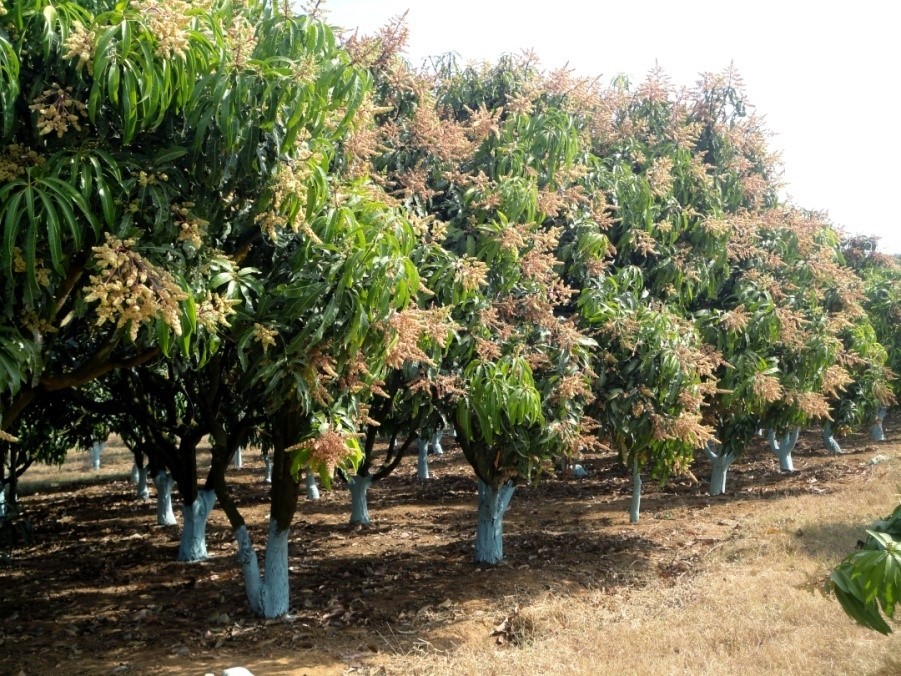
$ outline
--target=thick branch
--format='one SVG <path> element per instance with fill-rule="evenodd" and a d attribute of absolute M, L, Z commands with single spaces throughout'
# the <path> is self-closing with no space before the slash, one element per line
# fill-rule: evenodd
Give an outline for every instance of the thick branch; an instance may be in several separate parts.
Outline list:
<path fill-rule="evenodd" d="M 133 368 L 141 365 L 158 356 L 162 352 L 156 346 L 130 358 L 122 360 L 106 360 L 114 345 L 108 344 L 99 350 L 92 358 L 70 373 L 58 376 L 47 376 L 41 378 L 39 386 L 47 391 L 53 391 L 81 385 L 100 377 L 114 370 Z"/>

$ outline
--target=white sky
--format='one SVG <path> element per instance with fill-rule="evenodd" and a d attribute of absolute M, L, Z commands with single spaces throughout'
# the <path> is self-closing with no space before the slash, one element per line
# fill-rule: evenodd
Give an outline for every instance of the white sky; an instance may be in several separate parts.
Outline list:
<path fill-rule="evenodd" d="M 622 72 L 639 81 L 657 62 L 677 85 L 692 85 L 701 71 L 720 71 L 733 62 L 743 77 L 747 93 L 773 135 L 770 146 L 782 152 L 787 196 L 800 207 L 827 211 L 833 222 L 850 232 L 880 235 L 882 250 L 901 254 L 901 222 L 891 203 L 901 195 L 901 3 L 866 0 L 847 2 L 690 0 L 641 0 L 634 2 L 600 2 L 589 0 L 553 0 L 545 4 L 505 0 L 326 0 L 329 23 L 370 33 L 407 9 L 410 32 L 408 55 L 415 64 L 426 56 L 456 51 L 464 60 L 492 60 L 504 53 L 533 49 L 547 69 L 568 65 L 581 74 L 610 77 Z"/>

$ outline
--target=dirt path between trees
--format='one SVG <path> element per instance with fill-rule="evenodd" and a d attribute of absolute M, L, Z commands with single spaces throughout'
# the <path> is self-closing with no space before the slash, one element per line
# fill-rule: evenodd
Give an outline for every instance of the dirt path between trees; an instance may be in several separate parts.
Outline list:
<path fill-rule="evenodd" d="M 371 528 L 348 527 L 350 500 L 347 490 L 323 491 L 320 502 L 301 502 L 291 536 L 291 617 L 261 622 L 248 612 L 230 530 L 221 511 L 214 510 L 208 530 L 209 561 L 197 564 L 175 563 L 179 528 L 156 526 L 154 501 L 137 501 L 127 476 L 131 456 L 111 443 L 99 475 L 86 469 L 85 455 L 72 455 L 62 469 L 40 468 L 25 477 L 21 507 L 33 525 L 33 542 L 0 553 L 0 669 L 3 673 L 202 674 L 241 664 L 257 674 L 455 673 L 610 673 L 619 658 L 604 640 L 632 621 L 635 646 L 641 646 L 642 627 L 653 625 L 669 611 L 647 616 L 649 598 L 682 598 L 687 605 L 704 588 L 725 605 L 709 609 L 710 623 L 729 616 L 731 589 L 710 588 L 707 577 L 726 586 L 785 565 L 794 590 L 813 587 L 855 542 L 868 522 L 891 511 L 901 478 L 898 415 L 885 422 L 889 441 L 878 445 L 859 436 L 844 440 L 845 456 L 826 457 L 817 434 L 807 433 L 798 444 L 795 475 L 783 475 L 762 441 L 733 467 L 725 497 L 706 497 L 707 462 L 699 459 L 694 469 L 701 483 L 680 477 L 663 486 L 647 481 L 640 525 L 628 524 L 629 473 L 610 456 L 585 457 L 586 480 L 547 475 L 537 486 L 518 488 L 505 524 L 505 564 L 489 570 L 471 564 L 475 516 L 475 480 L 450 439 L 446 454 L 432 459 L 433 480 L 417 482 L 414 457 L 370 491 Z M 842 638 L 833 655 L 813 652 L 810 663 L 785 662 L 795 674 L 819 665 L 831 673 L 893 673 L 899 641 L 868 635 L 843 617 L 837 604 L 817 597 L 812 625 L 820 623 L 825 645 L 832 625 Z M 257 545 L 262 546 L 267 523 L 267 493 L 259 454 L 245 452 L 245 467 L 230 471 L 235 494 Z M 670 661 L 635 659 L 631 673 L 691 673 L 694 663 L 675 637 Z M 542 644 L 560 649 L 547 665 L 537 653 Z M 726 660 L 722 672 L 741 671 L 743 662 Z M 671 639 L 660 629 L 649 651 Z M 770 655 L 769 671 L 780 671 L 779 657 Z M 716 642 L 721 657 L 731 654 L 728 644 Z M 767 591 L 778 600 L 780 588 Z"/>

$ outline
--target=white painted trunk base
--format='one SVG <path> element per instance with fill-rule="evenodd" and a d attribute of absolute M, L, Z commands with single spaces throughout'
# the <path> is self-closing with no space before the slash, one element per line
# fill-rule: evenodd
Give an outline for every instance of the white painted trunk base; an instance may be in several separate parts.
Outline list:
<path fill-rule="evenodd" d="M 874 423 L 871 428 L 871 439 L 875 441 L 885 441 L 886 439 L 884 431 L 883 422 L 887 414 L 887 408 L 883 407 L 877 411 Z"/>
<path fill-rule="evenodd" d="M 478 479 L 478 518 L 474 558 L 475 562 L 493 565 L 499 563 L 503 560 L 503 520 L 516 487 L 509 481 L 496 490 L 480 479 Z"/>
<path fill-rule="evenodd" d="M 251 609 L 256 615 L 267 618 L 274 618 L 287 614 L 289 607 L 288 545 L 289 530 L 279 530 L 277 523 L 274 519 L 270 519 L 268 538 L 266 544 L 264 572 L 261 577 L 257 554 L 252 545 L 246 527 L 242 525 L 235 532 L 238 548 L 237 557 L 242 568 L 246 593 Z"/>
<path fill-rule="evenodd" d="M 726 482 L 728 470 L 734 460 L 734 456 L 723 453 L 720 446 L 714 447 L 714 444 L 710 443 L 704 448 L 706 456 L 710 459 L 712 467 L 709 495 L 713 496 L 717 496 L 725 493 Z M 718 447 L 719 451 L 715 450 Z"/>
<path fill-rule="evenodd" d="M 439 429 L 432 434 L 429 440 L 429 445 L 432 452 L 437 455 L 443 455 L 444 452 L 440 442 L 443 436 L 443 430 Z"/>
<path fill-rule="evenodd" d="M 138 475 L 136 493 L 138 499 L 143 500 L 149 499 L 150 495 L 147 478 L 148 475 L 146 466 L 137 468 Z"/>
<path fill-rule="evenodd" d="M 264 464 L 264 482 L 270 484 L 272 483 L 272 465 L 269 455 L 263 456 Z"/>
<path fill-rule="evenodd" d="M 134 463 L 131 471 L 131 482 L 134 484 L 138 484 L 140 476 L 139 475 L 139 469 L 136 462 Z"/>
<path fill-rule="evenodd" d="M 822 432 L 822 437 L 827 451 L 833 455 L 841 455 L 843 452 L 838 442 L 835 438 L 830 423 L 826 423 L 823 427 Z"/>
<path fill-rule="evenodd" d="M 170 474 L 166 471 L 157 473 L 154 479 L 154 483 L 156 490 L 157 512 L 157 524 L 163 526 L 169 526 L 176 525 L 177 522 L 174 514 L 171 497 L 172 489 L 175 483 Z"/>
<path fill-rule="evenodd" d="M 420 438 L 416 441 L 418 450 L 417 461 L 417 479 L 422 480 L 427 480 L 430 478 L 429 469 L 428 450 L 429 444 L 425 439 Z"/>
<path fill-rule="evenodd" d="M 232 464 L 233 468 L 237 469 L 241 469 L 243 466 L 242 448 L 243 447 L 239 446 L 236 451 L 232 459 Z"/>
<path fill-rule="evenodd" d="M 0 519 L 5 518 L 8 514 L 8 508 L 6 498 L 6 486 L 4 485 L 0 490 Z"/>
<path fill-rule="evenodd" d="M 311 469 L 306 467 L 305 476 L 307 499 L 312 500 L 320 500 L 320 493 L 316 481 L 316 473 Z"/>
<path fill-rule="evenodd" d="M 183 527 L 177 559 L 178 561 L 191 562 L 207 559 L 206 536 L 206 528 L 208 516 L 216 501 L 215 491 L 200 490 L 192 505 L 183 505 Z"/>
<path fill-rule="evenodd" d="M 350 524 L 357 525 L 370 525 L 371 521 L 368 511 L 368 491 L 372 483 L 372 476 L 356 476 L 349 479 L 348 483 L 351 497 L 351 509 Z"/>
<path fill-rule="evenodd" d="M 642 481 L 640 473 L 640 468 L 637 461 L 633 465 L 633 486 L 630 507 L 630 523 L 639 523 L 642 488 Z"/>
<path fill-rule="evenodd" d="M 770 429 L 767 433 L 767 437 L 770 448 L 779 461 L 781 471 L 794 472 L 793 458 L 792 454 L 797 442 L 800 431 L 799 427 L 790 431 L 779 440 L 776 436 L 775 430 Z"/>
<path fill-rule="evenodd" d="M 96 440 L 92 443 L 91 452 L 91 462 L 92 470 L 96 471 L 101 468 L 101 454 L 105 446 L 105 442 Z"/>

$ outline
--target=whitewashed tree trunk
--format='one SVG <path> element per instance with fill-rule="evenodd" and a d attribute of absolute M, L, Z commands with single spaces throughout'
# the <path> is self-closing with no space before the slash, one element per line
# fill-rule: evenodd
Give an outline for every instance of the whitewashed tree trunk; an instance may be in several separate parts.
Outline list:
<path fill-rule="evenodd" d="M 823 427 L 822 432 L 822 437 L 826 448 L 829 453 L 833 455 L 841 455 L 843 452 L 838 442 L 834 436 L 831 424 L 827 422 Z"/>
<path fill-rule="evenodd" d="M 96 471 L 101 468 L 101 454 L 105 446 L 105 441 L 94 440 L 91 447 L 91 458 L 92 470 Z"/>
<path fill-rule="evenodd" d="M 131 480 L 133 484 L 138 484 L 140 477 L 139 468 L 136 462 L 133 465 L 131 472 Z"/>
<path fill-rule="evenodd" d="M 887 408 L 881 407 L 878 411 L 875 418 L 874 423 L 871 428 L 871 439 L 875 441 L 885 441 L 886 439 L 884 431 L 883 422 L 887 414 Z"/>
<path fill-rule="evenodd" d="M 479 478 L 478 483 L 478 518 L 474 559 L 476 563 L 495 564 L 500 563 L 503 559 L 503 520 L 516 487 L 509 481 L 496 490 Z"/>
<path fill-rule="evenodd" d="M 638 523 L 639 521 L 641 499 L 642 487 L 642 481 L 640 473 L 640 467 L 637 460 L 633 464 L 633 487 L 630 508 L 630 523 Z"/>
<path fill-rule="evenodd" d="M 417 478 L 420 480 L 426 480 L 430 478 L 429 470 L 428 449 L 429 444 L 426 439 L 420 438 L 417 441 L 418 454 L 417 459 Z"/>
<path fill-rule="evenodd" d="M 174 514 L 171 497 L 172 489 L 175 483 L 170 474 L 165 471 L 160 471 L 154 478 L 154 483 L 156 490 L 157 512 L 157 525 L 166 526 L 176 525 L 177 522 Z"/>
<path fill-rule="evenodd" d="M 719 452 L 714 450 L 714 445 L 712 442 L 707 444 L 704 448 L 705 453 L 711 462 L 712 468 L 709 495 L 714 496 L 724 494 L 728 470 L 734 460 L 734 456 L 723 453 L 721 446 Z"/>
<path fill-rule="evenodd" d="M 238 446 L 236 450 L 232 459 L 232 464 L 233 468 L 237 469 L 241 469 L 243 466 L 242 447 Z"/>
<path fill-rule="evenodd" d="M 351 498 L 351 513 L 350 524 L 369 525 L 371 522 L 368 510 L 368 491 L 372 482 L 372 475 L 365 476 L 355 476 L 350 478 L 348 482 Z"/>
<path fill-rule="evenodd" d="M 288 612 L 289 605 L 288 541 L 289 529 L 279 530 L 276 519 L 270 519 L 268 536 L 265 553 L 264 574 L 260 575 L 258 558 L 250 540 L 246 527 L 242 524 L 235 533 L 238 546 L 237 556 L 243 572 L 246 593 L 252 611 L 259 616 L 266 618 L 280 617 Z"/>
<path fill-rule="evenodd" d="M 177 559 L 179 561 L 192 562 L 207 559 L 206 536 L 206 529 L 208 516 L 216 501 L 215 491 L 200 490 L 191 505 L 183 505 L 183 527 Z"/>
<path fill-rule="evenodd" d="M 429 441 L 429 445 L 432 452 L 437 455 L 443 455 L 444 452 L 440 442 L 443 436 L 443 430 L 439 429 L 434 432 L 431 436 Z"/>
<path fill-rule="evenodd" d="M 783 436 L 781 440 L 776 437 L 775 430 L 771 429 L 767 431 L 767 438 L 771 450 L 778 459 L 782 471 L 794 472 L 793 458 L 792 454 L 797 442 L 800 432 L 800 428 L 795 428 Z"/>
<path fill-rule="evenodd" d="M 320 500 L 320 495 L 316 480 L 316 474 L 311 468 L 307 467 L 305 471 L 306 492 L 308 500 Z"/>
<path fill-rule="evenodd" d="M 268 454 L 263 456 L 264 464 L 264 482 L 270 484 L 272 483 L 272 464 Z"/>
<path fill-rule="evenodd" d="M 8 514 L 8 508 L 6 498 L 6 485 L 3 485 L 0 489 L 0 519 L 5 518 Z"/>
<path fill-rule="evenodd" d="M 137 468 L 138 473 L 136 493 L 138 499 L 143 500 L 149 499 L 150 495 L 147 477 L 148 474 L 146 464 L 145 466 Z"/>

